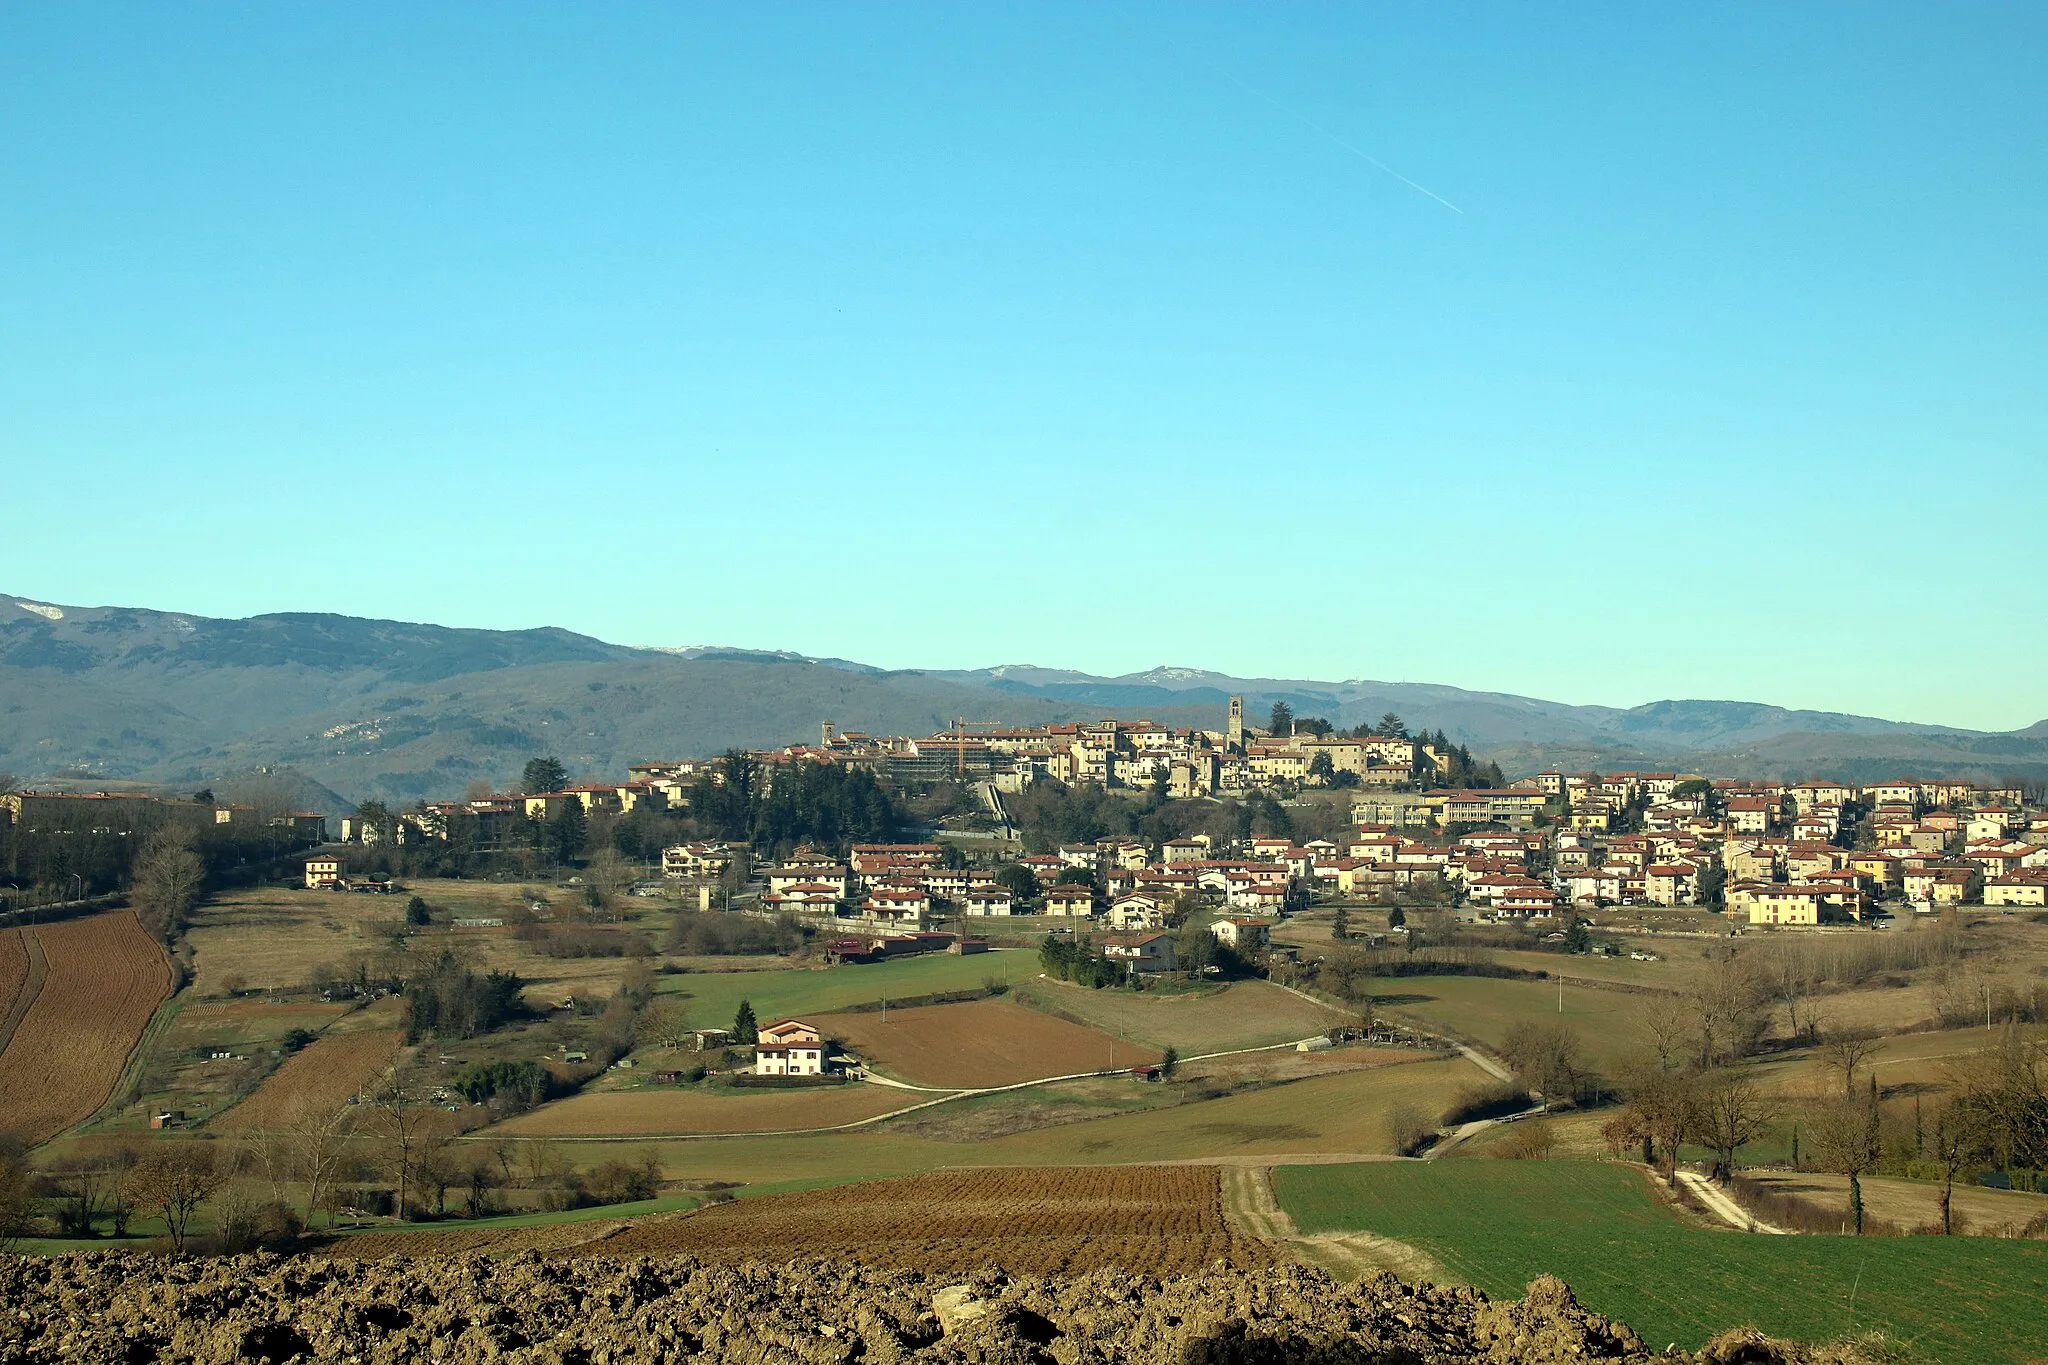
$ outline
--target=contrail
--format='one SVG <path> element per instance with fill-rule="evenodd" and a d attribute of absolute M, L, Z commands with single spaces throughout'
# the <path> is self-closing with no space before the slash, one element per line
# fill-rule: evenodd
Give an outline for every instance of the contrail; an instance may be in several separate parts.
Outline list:
<path fill-rule="evenodd" d="M 1283 114 L 1303 124 L 1398 181 L 1461 215 L 1465 213 L 1463 209 L 1426 187 L 1401 174 L 1383 162 L 1319 124 L 1274 99 L 1224 70 L 1226 78 Z"/>

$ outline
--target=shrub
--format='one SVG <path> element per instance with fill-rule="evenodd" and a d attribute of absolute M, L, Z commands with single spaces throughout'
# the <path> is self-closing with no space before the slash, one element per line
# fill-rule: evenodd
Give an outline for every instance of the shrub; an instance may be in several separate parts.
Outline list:
<path fill-rule="evenodd" d="M 599 1204 L 616 1204 L 653 1199 L 658 1191 L 662 1173 L 658 1162 L 650 1155 L 638 1164 L 615 1158 L 602 1163 L 585 1174 L 585 1183 L 592 1199 Z"/>
<path fill-rule="evenodd" d="M 1550 1121 L 1538 1119 L 1520 1122 L 1511 1126 L 1508 1135 L 1495 1149 L 1499 1157 L 1516 1160 L 1529 1160 L 1546 1159 L 1553 1154 L 1556 1144 L 1556 1136 Z"/>
<path fill-rule="evenodd" d="M 1398 1104 L 1389 1111 L 1386 1120 L 1389 1145 L 1398 1156 L 1413 1157 L 1429 1146 L 1437 1134 L 1421 1111 L 1411 1104 Z"/>
<path fill-rule="evenodd" d="M 1495 1118 L 1526 1109 L 1530 1102 L 1526 1092 L 1509 1083 L 1501 1082 L 1490 1086 L 1466 1088 L 1442 1115 L 1440 1121 L 1443 1126 L 1451 1127 L 1482 1119 Z"/>
<path fill-rule="evenodd" d="M 467 1067 L 456 1077 L 453 1088 L 472 1103 L 481 1104 L 496 1098 L 504 1101 L 504 1108 L 532 1108 L 546 1098 L 548 1083 L 547 1073 L 537 1062 L 526 1060 L 479 1063 Z"/>

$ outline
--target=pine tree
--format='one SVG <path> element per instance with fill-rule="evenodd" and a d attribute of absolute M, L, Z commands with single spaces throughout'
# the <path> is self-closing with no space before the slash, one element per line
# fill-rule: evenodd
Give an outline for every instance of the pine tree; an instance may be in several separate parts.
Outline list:
<path fill-rule="evenodd" d="M 733 1026 L 734 1041 L 745 1044 L 752 1044 L 758 1042 L 758 1023 L 750 1000 L 743 998 L 738 1007 Z"/>

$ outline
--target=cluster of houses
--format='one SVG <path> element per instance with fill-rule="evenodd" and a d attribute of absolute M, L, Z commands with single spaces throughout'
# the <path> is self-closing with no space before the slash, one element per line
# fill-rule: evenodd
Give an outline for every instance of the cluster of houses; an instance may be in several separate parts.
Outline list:
<path fill-rule="evenodd" d="M 1250 838 L 1227 848 L 1204 834 L 1151 846 L 1135 840 L 1104 840 L 1017 859 L 1041 891 L 1031 902 L 1018 899 L 1015 879 L 986 866 L 947 866 L 939 844 L 857 845 L 845 861 L 805 850 L 766 872 L 766 905 L 915 931 L 938 912 L 991 918 L 1033 913 L 1057 919 L 1098 921 L 1119 934 L 1155 934 L 1193 906 L 1219 906 L 1233 916 L 1273 917 L 1299 907 L 1316 894 L 1357 899 L 1431 889 L 1444 900 L 1499 919 L 1544 919 L 1565 911 L 1617 906 L 1681 907 L 1721 903 L 1755 925 L 1804 925 L 1865 919 L 1884 901 L 1925 911 L 1965 902 L 2007 907 L 2048 905 L 2048 811 L 2028 808 L 2018 790 L 1907 780 L 1857 786 L 1824 780 L 1790 783 L 1703 780 L 1673 773 L 1563 774 L 1545 772 L 1503 789 L 1480 792 L 1363 793 L 1352 803 L 1356 831 L 1343 839 Z M 736 853 L 721 844 L 669 849 L 664 864 L 678 877 L 720 870 Z"/>
<path fill-rule="evenodd" d="M 1806 925 L 1867 918 L 1879 902 L 1896 900 L 1922 912 L 1971 901 L 1999 907 L 2048 905 L 2048 812 L 2028 808 L 2019 789 L 1906 779 L 1861 785 L 1822 780 L 1791 783 L 1707 780 L 1675 773 L 1565 774 L 1545 771 L 1491 795 L 1497 808 L 1484 822 L 1508 828 L 1457 833 L 1448 847 L 1409 836 L 1406 826 L 1423 823 L 1442 831 L 1479 820 L 1477 810 L 1454 798 L 1432 811 L 1432 793 L 1397 811 L 1367 800 L 1353 806 L 1398 822 L 1360 828 L 1361 837 L 1347 852 L 1365 863 L 1363 871 L 1330 863 L 1331 878 L 1342 890 L 1345 873 L 1366 886 L 1439 880 L 1462 901 L 1506 918 L 1549 916 L 1562 908 L 1699 905 L 1719 901 L 1754 925 Z M 1544 802 L 1509 810 L 1502 802 L 1516 791 L 1543 796 Z"/>
<path fill-rule="evenodd" d="M 1430 744 L 1399 735 L 1278 734 L 1245 724 L 1243 698 L 1231 697 L 1225 730 L 1177 728 L 1147 719 L 1018 726 L 967 723 L 924 737 L 875 737 L 822 724 L 819 746 L 788 750 L 787 754 L 825 761 L 869 763 L 904 781 L 928 781 L 945 777 L 990 779 L 999 790 L 1017 791 L 1041 778 L 1111 787 L 1164 787 L 1170 796 L 1184 798 L 1296 785 L 1352 785 L 1371 788 L 1401 788 L 1449 767 L 1449 758 Z"/>
<path fill-rule="evenodd" d="M 266 812 L 253 805 L 202 799 L 170 800 L 135 792 L 76 792 L 24 790 L 0 793 L 0 826 L 28 833 L 81 833 L 127 835 L 175 824 L 198 830 L 231 830 L 236 837 L 254 831 L 281 833 L 300 843 L 323 843 L 327 836 L 326 816 L 304 811 Z"/>
<path fill-rule="evenodd" d="M 1244 723 L 1242 698 L 1231 698 L 1228 727 L 1221 731 L 1173 727 L 1148 720 L 1105 720 L 1031 727 L 966 724 L 922 738 L 869 736 L 822 722 L 819 742 L 751 753 L 771 784 L 776 769 L 798 763 L 861 765 L 902 783 L 920 783 L 951 777 L 990 781 L 999 790 L 1016 791 L 1041 778 L 1114 787 L 1154 787 L 1164 783 L 1170 796 L 1186 798 L 1298 785 L 1336 784 L 1372 789 L 1403 789 L 1446 769 L 1449 761 L 1435 746 L 1402 736 L 1312 734 L 1278 736 Z M 689 789 L 703 776 L 721 772 L 717 758 L 632 763 L 627 781 L 579 783 L 554 792 L 486 795 L 461 801 L 422 802 L 380 824 L 348 817 L 341 822 L 342 842 L 449 840 L 458 829 L 476 847 L 512 841 L 534 820 L 550 820 L 570 801 L 587 813 L 627 814 L 645 804 L 658 809 L 686 809 Z"/>

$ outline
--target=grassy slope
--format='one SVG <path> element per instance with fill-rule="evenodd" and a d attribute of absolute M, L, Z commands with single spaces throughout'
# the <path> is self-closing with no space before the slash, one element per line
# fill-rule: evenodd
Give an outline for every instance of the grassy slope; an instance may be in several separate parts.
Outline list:
<path fill-rule="evenodd" d="M 1559 1009 L 1560 987 L 1557 983 L 1476 977 L 1444 976 L 1383 979 L 1376 983 L 1381 1011 L 1431 1028 L 1449 1030 L 1497 1048 L 1513 1024 L 1563 1022 L 1576 1028 L 1595 1068 L 1614 1067 L 1629 1052 L 1646 1044 L 1648 1036 L 1636 1022 L 1644 1000 L 1628 993 L 1567 985 L 1562 987 L 1563 1009 Z"/>
<path fill-rule="evenodd" d="M 1671 1214 L 1638 1173 L 1626 1167 L 1584 1162 L 1453 1162 L 1281 1168 L 1275 1174 L 1275 1193 L 1305 1232 L 1366 1230 L 1415 1244 L 1491 1295 L 1519 1295 L 1527 1281 L 1546 1270 L 1564 1277 L 1589 1307 L 1633 1324 L 1654 1349 L 1670 1341 L 1695 1350 L 1715 1330 L 1747 1321 L 1772 1334 L 1819 1341 L 1879 1328 L 1928 1361 L 2040 1362 L 2048 1335 L 2048 1244 L 1985 1239 L 1769 1237 L 1688 1227 Z"/>
<path fill-rule="evenodd" d="M 1455 1056 L 1344 1072 L 1215 1099 L 1126 1113 L 982 1140 L 954 1140 L 892 1131 L 887 1125 L 853 1132 L 768 1138 L 624 1139 L 577 1151 L 579 1164 L 617 1156 L 631 1161 L 651 1152 L 672 1180 L 721 1180 L 750 1183 L 811 1179 L 863 1179 L 921 1172 L 945 1167 L 1092 1164 L 1260 1154 L 1386 1152 L 1386 1113 L 1395 1104 L 1411 1104 L 1426 1113 L 1436 1113 L 1461 1089 L 1484 1079 L 1476 1067 Z M 1156 1093 L 1142 1081 L 1130 1080 L 1132 1098 L 1149 1099 Z"/>
<path fill-rule="evenodd" d="M 729 1027 L 743 998 L 749 1000 L 761 1024 L 786 1016 L 828 1012 L 853 1005 L 939 992 L 980 988 L 985 977 L 1020 979 L 1028 962 L 1031 971 L 1036 971 L 1036 955 L 1014 950 L 961 956 L 940 953 L 871 964 L 759 972 L 694 973 L 662 978 L 659 987 L 662 995 L 684 1000 L 692 1023 L 701 1027 Z"/>

